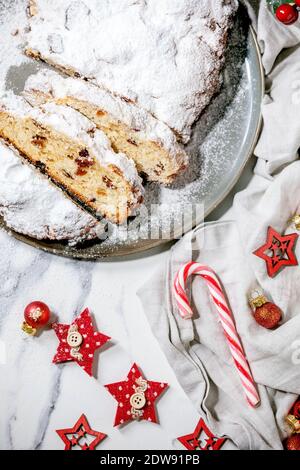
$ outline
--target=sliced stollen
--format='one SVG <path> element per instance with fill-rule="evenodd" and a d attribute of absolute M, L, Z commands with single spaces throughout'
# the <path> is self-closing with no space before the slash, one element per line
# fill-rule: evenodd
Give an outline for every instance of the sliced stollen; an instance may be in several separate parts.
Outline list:
<path fill-rule="evenodd" d="M 186 168 L 188 163 L 188 158 L 183 148 L 177 141 L 175 135 L 168 126 L 156 119 L 150 114 L 133 103 L 129 103 L 94 85 L 75 78 L 65 78 L 53 71 L 45 69 L 28 78 L 23 95 L 31 104 L 35 106 L 53 100 L 59 104 L 67 105 L 79 111 L 95 123 L 97 127 L 105 133 L 115 151 L 124 153 L 135 161 L 138 172 L 145 174 L 148 180 L 166 184 L 172 183 L 178 174 Z"/>
<path fill-rule="evenodd" d="M 135 102 L 173 129 L 183 142 L 187 142 L 191 134 L 192 126 L 215 93 L 219 91 L 222 80 L 222 69 L 224 64 L 228 33 L 239 2 L 234 0 L 106 0 L 35 0 L 36 12 L 29 20 L 30 26 L 27 36 L 26 54 L 36 58 L 40 58 L 70 75 L 84 78 L 114 93 L 130 102 Z"/>
<path fill-rule="evenodd" d="M 49 182 L 46 176 L 42 175 L 29 165 L 25 163 L 15 149 L 6 145 L 0 141 L 0 213 L 4 219 L 7 226 L 17 232 L 41 240 L 67 241 L 70 246 L 100 237 L 105 229 L 105 224 L 98 221 L 80 208 L 64 195 L 64 193 Z"/>
<path fill-rule="evenodd" d="M 103 217 L 115 223 L 121 223 L 134 213 L 143 200 L 143 189 L 133 161 L 123 154 L 117 154 L 112 150 L 109 142 L 105 135 L 95 127 L 93 123 L 81 114 L 69 107 L 51 103 L 47 103 L 38 108 L 31 107 L 23 98 L 10 93 L 0 100 L 0 136 L 18 149 L 21 155 L 49 177 L 54 183 L 65 191 L 72 199 L 100 221 Z"/>

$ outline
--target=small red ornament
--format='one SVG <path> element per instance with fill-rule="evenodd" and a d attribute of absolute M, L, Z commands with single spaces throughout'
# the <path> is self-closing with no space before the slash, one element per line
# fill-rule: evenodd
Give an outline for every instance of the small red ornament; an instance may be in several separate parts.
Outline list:
<path fill-rule="evenodd" d="M 290 25 L 296 22 L 299 16 L 299 15 L 298 11 L 296 7 L 288 3 L 286 3 L 279 6 L 276 11 L 276 16 L 279 21 L 286 25 Z"/>
<path fill-rule="evenodd" d="M 219 450 L 226 440 L 225 438 L 217 438 L 209 429 L 202 418 L 201 418 L 198 423 L 193 433 L 176 438 L 185 448 L 191 451 L 200 450 L 200 451 L 207 450 Z"/>
<path fill-rule="evenodd" d="M 76 423 L 73 428 L 62 429 L 60 430 L 56 430 L 56 432 L 63 441 L 65 445 L 65 450 L 72 450 L 72 448 L 78 447 L 82 450 L 95 450 L 95 448 L 106 436 L 106 434 L 93 430 L 89 425 L 87 420 L 84 414 L 83 414 Z M 94 439 L 89 443 L 91 435 Z"/>
<path fill-rule="evenodd" d="M 292 433 L 292 435 L 284 441 L 284 446 L 286 450 L 300 450 L 300 400 L 298 400 L 293 406 L 290 412 L 291 413 L 286 416 L 285 420 L 288 425 L 290 430 Z"/>
<path fill-rule="evenodd" d="M 34 301 L 27 305 L 24 311 L 24 321 L 22 325 L 22 330 L 31 335 L 35 335 L 38 328 L 46 325 L 49 321 L 51 313 L 49 307 L 44 303 L 40 301 Z"/>
<path fill-rule="evenodd" d="M 288 438 L 284 441 L 284 446 L 286 450 L 290 451 L 295 450 L 299 451 L 300 449 L 300 434 L 294 434 Z"/>
<path fill-rule="evenodd" d="M 254 317 L 257 323 L 263 327 L 269 329 L 273 329 L 277 327 L 280 322 L 282 317 L 282 313 L 279 307 L 273 303 L 268 301 L 260 289 L 255 289 L 251 294 L 249 298 L 249 302 L 254 312 Z"/>
<path fill-rule="evenodd" d="M 85 309 L 73 322 L 71 325 L 55 323 L 52 326 L 59 340 L 57 351 L 53 359 L 53 363 L 57 363 L 73 361 L 83 368 L 89 375 L 92 375 L 92 367 L 95 351 L 104 345 L 104 344 L 112 338 L 94 330 L 91 316 L 88 309 Z"/>
<path fill-rule="evenodd" d="M 292 413 L 299 421 L 300 419 L 300 400 L 298 400 L 294 405 L 292 409 Z M 300 3 L 300 0 L 299 1 Z"/>
<path fill-rule="evenodd" d="M 115 418 L 114 426 L 134 420 L 146 420 L 154 423 L 158 422 L 155 409 L 155 402 L 168 386 L 168 384 L 159 382 L 155 382 L 144 379 L 137 365 L 133 364 L 127 376 L 126 380 L 106 385 L 105 386 L 110 393 L 118 402 L 118 406 Z"/>
<path fill-rule="evenodd" d="M 300 0 L 294 0 L 295 5 L 300 7 Z"/>
<path fill-rule="evenodd" d="M 268 228 L 267 240 L 265 244 L 252 253 L 266 261 L 268 275 L 273 278 L 277 275 L 282 268 L 289 266 L 294 266 L 298 265 L 298 262 L 293 250 L 294 250 L 295 244 L 299 236 L 299 235 L 295 233 L 287 235 L 282 236 L 271 227 Z"/>

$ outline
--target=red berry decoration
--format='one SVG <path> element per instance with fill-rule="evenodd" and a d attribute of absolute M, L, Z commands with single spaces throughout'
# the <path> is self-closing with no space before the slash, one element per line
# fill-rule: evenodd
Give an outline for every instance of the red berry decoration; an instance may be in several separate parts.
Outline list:
<path fill-rule="evenodd" d="M 290 25 L 296 22 L 298 18 L 299 14 L 297 9 L 296 6 L 294 6 L 288 3 L 285 3 L 278 7 L 276 11 L 276 16 L 279 21 L 286 25 Z"/>
<path fill-rule="evenodd" d="M 34 301 L 27 305 L 24 311 L 24 317 L 25 321 L 23 322 L 22 329 L 27 333 L 31 335 L 35 335 L 38 328 L 45 326 L 49 322 L 50 316 L 50 310 L 48 306 L 44 303 L 40 301 Z"/>
<path fill-rule="evenodd" d="M 263 327 L 267 329 L 273 329 L 277 327 L 280 322 L 282 317 L 282 313 L 279 307 L 273 303 L 268 301 L 260 289 L 257 289 L 250 294 L 249 302 L 254 312 L 254 317 L 257 323 Z"/>
<path fill-rule="evenodd" d="M 294 0 L 295 5 L 300 7 L 300 0 Z"/>
<path fill-rule="evenodd" d="M 284 445 L 285 449 L 290 451 L 293 450 L 300 450 L 300 434 L 293 434 L 293 435 L 286 439 L 284 443 Z"/>

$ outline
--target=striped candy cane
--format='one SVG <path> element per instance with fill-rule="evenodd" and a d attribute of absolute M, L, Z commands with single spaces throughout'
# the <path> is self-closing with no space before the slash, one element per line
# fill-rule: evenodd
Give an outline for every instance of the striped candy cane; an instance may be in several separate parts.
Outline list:
<path fill-rule="evenodd" d="M 174 293 L 181 315 L 184 319 L 188 319 L 192 318 L 193 314 L 188 298 L 185 291 L 186 282 L 189 277 L 194 274 L 199 275 L 206 281 L 210 294 L 218 312 L 219 316 L 233 359 L 241 380 L 245 394 L 250 405 L 254 407 L 258 405 L 260 400 L 253 377 L 250 370 L 248 363 L 233 320 L 233 317 L 227 302 L 221 285 L 215 273 L 210 267 L 194 262 L 190 262 L 181 268 L 176 275 L 174 283 Z"/>

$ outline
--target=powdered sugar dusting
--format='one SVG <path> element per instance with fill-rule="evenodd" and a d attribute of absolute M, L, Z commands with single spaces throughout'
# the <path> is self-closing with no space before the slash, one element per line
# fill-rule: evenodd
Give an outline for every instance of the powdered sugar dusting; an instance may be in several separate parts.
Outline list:
<path fill-rule="evenodd" d="M 197 205 L 203 205 L 202 217 L 216 199 L 216 194 L 222 194 L 231 183 L 232 175 L 239 171 L 241 163 L 242 142 L 246 140 L 251 118 L 251 106 L 259 110 L 260 96 L 253 96 L 252 92 L 255 87 L 255 78 L 249 76 L 248 51 L 248 31 L 247 26 L 242 19 L 237 19 L 234 29 L 231 34 L 224 73 L 224 85 L 219 95 L 215 97 L 194 128 L 192 138 L 186 150 L 190 157 L 190 165 L 187 171 L 170 187 L 158 187 L 152 183 L 146 185 L 145 206 L 141 209 L 139 217 L 123 232 L 115 228 L 110 227 L 110 237 L 102 244 L 101 249 L 114 250 L 116 246 L 120 244 L 123 236 L 123 243 L 130 246 L 149 236 L 149 228 L 159 238 L 160 233 L 170 233 L 170 239 L 175 234 L 178 227 L 182 228 L 183 216 L 189 221 L 189 229 L 195 222 Z"/>
<path fill-rule="evenodd" d="M 216 195 L 221 194 L 239 169 L 241 160 L 241 143 L 248 131 L 251 108 L 253 101 L 252 91 L 255 87 L 249 74 L 249 63 L 247 63 L 247 41 L 248 31 L 242 20 L 238 20 L 231 36 L 229 49 L 227 53 L 224 85 L 221 92 L 209 106 L 194 129 L 192 139 L 187 149 L 191 156 L 191 165 L 187 172 L 172 187 L 164 188 L 154 184 L 146 184 L 146 194 L 145 207 L 149 212 L 152 204 L 157 204 L 150 220 L 155 233 L 167 226 L 178 224 L 190 209 L 190 204 L 204 203 L 209 208 L 216 200 Z M 7 40 L 4 45 L 0 42 L 0 58 L 2 62 L 0 70 L 0 87 L 7 89 L 12 89 L 17 93 L 22 93 L 27 77 L 45 66 L 23 56 L 21 48 L 22 41 L 20 35 L 10 37 L 10 32 L 17 28 L 24 30 L 26 20 L 23 9 L 26 1 L 18 0 L 14 6 L 7 0 L 7 8 L 0 7 L 0 32 L 4 30 Z M 129 232 L 116 229 L 113 225 L 109 224 L 108 238 L 104 241 L 80 250 L 80 255 L 93 257 L 105 252 L 109 253 L 124 245 L 133 246 L 149 234 L 149 216 L 142 213 L 140 217 L 129 224 Z M 62 247 L 64 253 L 77 254 L 77 249 Z M 14 223 L 13 216 L 10 221 Z"/>
<path fill-rule="evenodd" d="M 67 1 L 55 0 L 36 0 L 38 14 L 31 19 L 31 30 L 28 35 L 28 50 L 38 54 L 50 63 L 55 63 L 66 70 L 70 69 L 92 81 L 98 85 L 130 100 L 135 101 L 182 136 L 185 142 L 189 139 L 191 127 L 217 90 L 220 83 L 220 72 L 223 65 L 227 31 L 238 5 L 237 0 L 107 0 L 99 2 L 98 0 Z"/>
<path fill-rule="evenodd" d="M 25 85 L 24 97 L 33 105 L 37 105 L 48 99 L 60 100 L 69 97 L 80 100 L 107 112 L 116 120 L 120 120 L 130 128 L 138 131 L 141 139 L 153 141 L 157 143 L 168 151 L 170 156 L 178 161 L 178 166 L 187 164 L 187 158 L 181 145 L 177 142 L 176 137 L 169 127 L 162 122 L 156 119 L 149 113 L 132 102 L 127 102 L 109 92 L 94 85 L 75 78 L 65 78 L 53 70 L 45 70 L 38 71 L 37 74 L 30 76 Z"/>
<path fill-rule="evenodd" d="M 49 126 L 59 132 L 68 136 L 80 144 L 84 144 L 93 152 L 93 156 L 98 160 L 101 165 L 106 166 L 112 164 L 117 166 L 122 172 L 125 179 L 135 186 L 139 194 L 143 194 L 143 188 L 141 183 L 141 179 L 138 175 L 133 161 L 128 158 L 125 154 L 119 153 L 115 153 L 112 149 L 109 141 L 104 133 L 96 128 L 92 122 L 80 113 L 69 107 L 55 104 L 54 102 L 45 103 L 39 107 L 32 107 L 23 97 L 15 95 L 13 92 L 9 91 L 0 100 L 0 109 L 2 108 L 21 118 L 30 117 L 40 123 Z"/>
<path fill-rule="evenodd" d="M 50 184 L 46 177 L 41 176 L 27 164 L 23 164 L 14 151 L 7 147 L 4 143 L 0 142 L 0 179 L 1 183 L 0 200 L 0 212 L 7 225 L 20 233 L 32 236 L 38 239 L 45 239 L 66 240 L 72 246 L 83 240 L 93 239 L 101 235 L 105 227 L 105 223 L 99 223 L 74 204 L 58 189 Z M 22 92 L 25 82 L 26 72 L 31 73 L 39 67 L 23 54 L 24 38 L 28 19 L 26 14 L 27 0 L 20 0 L 13 2 L 5 0 L 0 3 L 0 23 L 1 37 L 6 39 L 0 42 L 0 95 L 11 89 L 17 92 Z"/>

